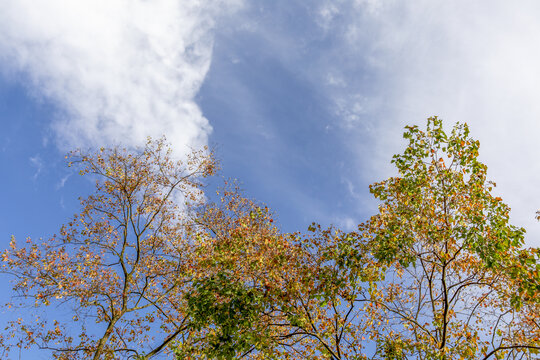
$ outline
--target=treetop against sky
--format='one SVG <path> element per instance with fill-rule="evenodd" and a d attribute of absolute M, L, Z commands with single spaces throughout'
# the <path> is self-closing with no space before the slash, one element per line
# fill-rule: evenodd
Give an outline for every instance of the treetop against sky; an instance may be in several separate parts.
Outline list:
<path fill-rule="evenodd" d="M 2 256 L 2 273 L 12 279 L 12 300 L 7 305 L 11 319 L 0 337 L 3 358 L 28 349 L 40 349 L 60 359 L 146 359 L 164 357 L 183 359 L 408 359 L 534 358 L 540 350 L 540 249 L 523 247 L 524 229 L 509 224 L 509 207 L 491 193 L 495 185 L 486 178 L 487 166 L 478 160 L 478 141 L 470 137 L 468 125 L 457 124 L 450 133 L 444 131 L 441 119 L 431 117 L 425 130 L 410 125 L 403 136 L 410 141 L 404 152 L 392 158 L 399 175 L 374 184 L 369 189 L 381 203 L 376 214 L 349 232 L 312 223 L 305 232 L 285 233 L 274 220 L 274 213 L 267 207 L 244 196 L 235 182 L 225 182 L 214 200 L 206 195 L 207 178 L 215 174 L 217 164 L 211 151 L 193 151 L 184 161 L 174 160 L 172 149 L 162 140 L 149 140 L 144 148 L 135 151 L 117 148 L 102 148 L 93 152 L 74 151 L 69 157 L 69 165 L 95 180 L 95 192 L 80 199 L 81 210 L 51 238 L 18 242 L 14 236 Z"/>

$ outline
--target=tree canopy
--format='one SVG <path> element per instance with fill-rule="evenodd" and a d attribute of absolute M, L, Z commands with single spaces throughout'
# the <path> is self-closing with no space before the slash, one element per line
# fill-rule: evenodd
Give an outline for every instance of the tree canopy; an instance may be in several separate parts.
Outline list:
<path fill-rule="evenodd" d="M 33 309 L 8 325 L 0 339 L 5 358 L 14 354 L 13 349 L 35 346 L 47 350 L 57 359 L 149 359 L 155 357 L 190 359 L 534 359 L 540 352 L 540 250 L 524 248 L 524 230 L 509 224 L 509 207 L 492 192 L 495 184 L 487 179 L 487 167 L 478 160 L 479 142 L 471 138 L 466 124 L 456 124 L 450 133 L 445 131 L 441 119 L 429 117 L 425 131 L 415 126 L 407 127 L 404 136 L 408 143 L 404 152 L 392 158 L 399 175 L 371 185 L 370 191 L 380 202 L 378 212 L 352 232 L 313 224 L 305 232 L 285 233 L 280 229 L 270 208 L 244 196 L 234 182 L 225 183 L 214 198 L 204 193 L 204 178 L 216 174 L 217 162 L 206 149 L 193 152 L 184 162 L 172 161 L 165 140 L 149 141 L 142 150 L 102 149 L 94 153 L 72 152 L 69 163 L 96 180 L 95 193 L 81 200 L 81 212 L 61 228 L 60 233 L 44 241 L 29 240 L 21 246 L 14 238 L 2 255 L 4 273 L 12 275 L 15 297 L 8 307 Z M 46 314 L 51 305 L 61 308 L 65 316 Z"/>
<path fill-rule="evenodd" d="M 371 191 L 382 203 L 379 208 L 379 214 L 371 218 L 369 225 L 371 249 L 379 264 L 385 268 L 385 280 L 379 283 L 374 298 L 390 325 L 382 336 L 389 353 L 415 358 L 458 359 L 482 358 L 530 358 L 540 350 L 539 296 L 538 249 L 523 249 L 524 229 L 509 225 L 509 207 L 491 193 L 495 184 L 486 178 L 487 167 L 478 160 L 479 142 L 469 137 L 468 125 L 456 125 L 449 135 L 444 131 L 442 121 L 435 117 L 429 119 L 425 132 L 414 126 L 408 127 L 404 137 L 410 141 L 403 154 L 394 156 L 393 161 L 400 175 L 371 186 Z"/>

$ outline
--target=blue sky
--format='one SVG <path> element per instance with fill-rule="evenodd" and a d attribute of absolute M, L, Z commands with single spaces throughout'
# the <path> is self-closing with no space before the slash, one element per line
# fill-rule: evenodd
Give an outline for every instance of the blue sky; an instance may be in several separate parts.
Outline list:
<path fill-rule="evenodd" d="M 391 176 L 390 155 L 402 150 L 401 132 L 405 124 L 423 124 L 426 117 L 438 114 L 450 125 L 457 121 L 467 121 L 482 144 L 481 154 L 501 195 L 512 206 L 514 222 L 529 229 L 528 243 L 539 245 L 540 226 L 533 220 L 535 210 L 540 207 L 540 166 L 536 160 L 536 142 L 540 133 L 538 87 L 540 49 L 535 40 L 540 31 L 533 14 L 540 9 L 534 2 L 521 2 L 521 7 L 492 2 L 486 7 L 465 2 L 331 1 L 223 1 L 193 2 L 97 1 L 90 5 L 75 1 L 0 1 L 0 99 L 2 127 L 2 211 L 0 233 L 6 244 L 11 233 L 21 237 L 51 234 L 76 208 L 74 198 L 89 187 L 66 168 L 62 155 L 71 148 L 119 144 L 139 146 L 148 135 L 157 137 L 165 133 L 181 158 L 189 146 L 214 145 L 222 162 L 224 176 L 239 178 L 249 194 L 273 207 L 287 230 L 302 230 L 311 220 L 349 227 L 371 214 L 376 206 L 367 191 L 367 184 Z"/>
<path fill-rule="evenodd" d="M 77 210 L 77 197 L 89 191 L 90 185 L 65 167 L 63 154 L 71 148 L 117 144 L 137 147 L 149 135 L 157 137 L 165 133 L 181 158 L 189 146 L 214 145 L 222 162 L 224 176 L 238 178 L 248 194 L 274 208 L 285 230 L 303 230 L 311 221 L 351 228 L 374 212 L 376 205 L 367 191 L 367 184 L 392 176 L 391 155 L 404 149 L 401 134 L 405 124 L 424 124 L 426 116 L 439 115 L 450 125 L 457 121 L 468 122 L 473 136 L 481 141 L 481 157 L 488 166 L 490 178 L 498 184 L 497 191 L 512 208 L 513 223 L 527 228 L 527 244 L 540 247 L 540 224 L 534 221 L 534 213 L 540 206 L 540 163 L 537 158 L 540 129 L 540 22 L 540 5 L 534 1 L 508 2 L 356 0 L 272 1 L 243 0 L 187 1 L 100 0 L 91 2 L 52 0 L 0 0 L 0 163 L 4 173 L 0 180 L 0 242 L 6 247 L 12 234 L 19 238 L 49 236 Z"/>

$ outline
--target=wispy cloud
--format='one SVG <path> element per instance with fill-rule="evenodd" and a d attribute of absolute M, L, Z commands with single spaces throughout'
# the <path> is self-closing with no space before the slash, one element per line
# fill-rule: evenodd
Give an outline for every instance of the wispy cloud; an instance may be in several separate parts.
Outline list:
<path fill-rule="evenodd" d="M 43 161 L 40 156 L 39 154 L 36 155 L 29 158 L 31 164 L 36 170 L 33 176 L 33 180 L 35 181 L 41 173 L 44 167 Z"/>
<path fill-rule="evenodd" d="M 198 146 L 206 144 L 211 127 L 194 100 L 210 66 L 213 43 L 213 30 L 217 17 L 230 13 L 240 6 L 240 0 L 190 1 L 164 0 L 149 1 L 137 0 L 98 0 L 89 2 L 53 0 L 0 1 L 0 58 L 4 71 L 20 73 L 31 82 L 31 92 L 54 102 L 60 111 L 53 125 L 61 148 L 118 143 L 129 146 L 142 144 L 147 136 L 158 137 L 165 133 L 180 156 L 187 146 Z"/>
<path fill-rule="evenodd" d="M 349 130 L 352 144 L 361 136 L 369 145 L 358 146 L 357 156 L 362 159 L 360 169 L 372 181 L 390 176 L 392 169 L 388 164 L 392 154 L 401 151 L 404 144 L 400 139 L 404 124 L 423 124 L 427 116 L 440 115 L 450 126 L 457 121 L 470 123 L 473 136 L 481 141 L 481 157 L 489 169 L 489 177 L 498 183 L 498 191 L 512 208 L 512 222 L 527 228 L 529 244 L 540 245 L 540 225 L 534 219 L 535 210 L 540 207 L 540 163 L 537 158 L 540 129 L 540 69 L 540 47 L 537 40 L 540 35 L 540 25 L 535 16 L 540 10 L 540 3 L 525 0 L 518 5 L 500 1 L 485 3 L 430 1 L 411 2 L 343 1 L 331 14 L 336 21 L 324 23 L 324 30 L 341 39 L 332 50 L 336 60 L 331 69 L 341 68 L 348 83 L 340 87 L 347 91 L 328 90 L 329 97 L 335 102 L 338 115 Z M 369 74 L 368 88 L 362 85 L 362 78 L 354 75 L 348 66 L 353 58 L 357 66 Z M 369 124 L 370 132 L 366 133 L 365 126 L 358 126 L 356 135 L 350 129 L 351 119 L 358 123 Z M 359 107 L 358 98 L 364 99 L 363 105 Z M 362 109 L 361 114 L 353 109 Z"/>
<path fill-rule="evenodd" d="M 65 185 L 68 179 L 71 177 L 72 173 L 68 173 L 60 179 L 60 180 L 57 184 L 56 188 L 59 189 L 63 188 Z"/>

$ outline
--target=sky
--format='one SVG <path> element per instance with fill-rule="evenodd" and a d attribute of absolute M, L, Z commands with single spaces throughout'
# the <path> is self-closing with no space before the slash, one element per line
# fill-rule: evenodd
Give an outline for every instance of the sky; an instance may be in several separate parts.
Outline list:
<path fill-rule="evenodd" d="M 488 167 L 488 177 L 497 183 L 496 193 L 510 205 L 512 223 L 527 228 L 526 245 L 540 247 L 540 224 L 533 219 L 540 206 L 540 164 L 537 158 L 540 129 L 540 2 L 477 1 L 311 0 L 204 0 L 95 0 L 91 2 L 59 0 L 0 0 L 0 191 L 0 244 L 6 247 L 11 236 L 40 238 L 54 234 L 78 209 L 77 197 L 91 192 L 91 184 L 66 167 L 64 155 L 69 149 L 119 145 L 133 147 L 143 144 L 147 136 L 158 137 L 165 134 L 174 147 L 175 156 L 182 158 L 190 148 L 208 145 L 215 148 L 226 178 L 238 178 L 248 195 L 271 206 L 285 231 L 303 230 L 313 221 L 351 229 L 376 212 L 377 204 L 367 190 L 369 184 L 396 174 L 389 160 L 406 146 L 401 136 L 405 125 L 424 125 L 427 117 L 438 114 L 450 129 L 456 121 L 469 123 L 472 136 L 481 141 L 480 158 Z"/>

